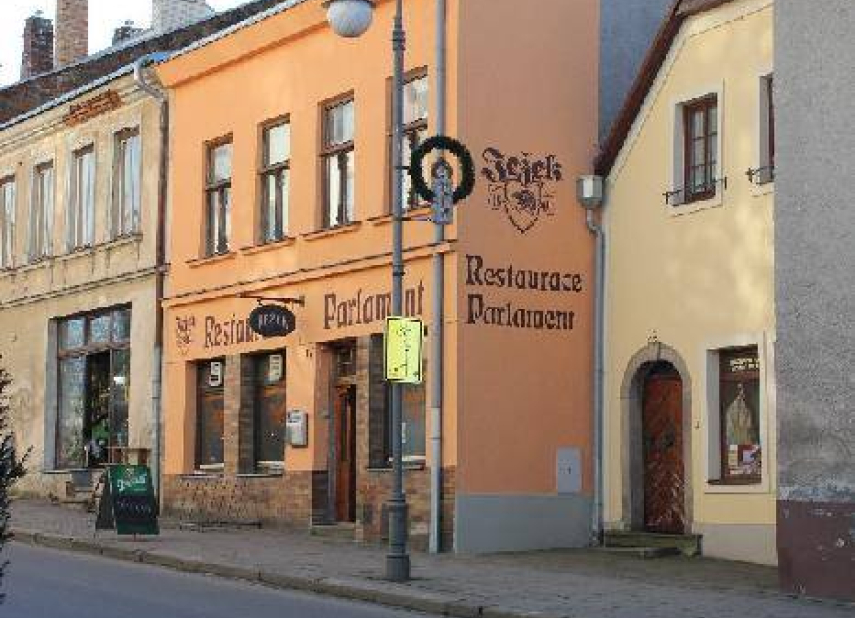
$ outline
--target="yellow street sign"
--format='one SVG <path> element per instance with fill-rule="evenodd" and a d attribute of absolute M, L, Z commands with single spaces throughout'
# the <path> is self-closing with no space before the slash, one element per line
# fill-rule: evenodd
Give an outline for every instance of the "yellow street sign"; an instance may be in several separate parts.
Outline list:
<path fill-rule="evenodd" d="M 418 319 L 399 317 L 388 317 L 386 321 L 385 342 L 385 377 L 387 381 L 412 384 L 419 384 L 423 382 L 423 356 L 424 326 L 422 321 Z"/>

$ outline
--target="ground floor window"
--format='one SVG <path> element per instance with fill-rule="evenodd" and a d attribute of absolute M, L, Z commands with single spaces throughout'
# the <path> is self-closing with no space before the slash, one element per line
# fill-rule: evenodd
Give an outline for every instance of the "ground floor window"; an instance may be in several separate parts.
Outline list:
<path fill-rule="evenodd" d="M 225 363 L 223 359 L 217 359 L 197 364 L 197 435 L 196 468 L 202 470 L 221 469 L 224 463 L 224 399 Z"/>
<path fill-rule="evenodd" d="M 58 397 L 56 435 L 56 466 L 61 469 L 95 467 L 113 461 L 116 451 L 128 446 L 128 411 L 130 380 L 130 330 L 131 310 L 127 306 L 65 318 L 58 322 Z"/>
<path fill-rule="evenodd" d="M 254 432 L 255 463 L 257 471 L 268 471 L 282 468 L 284 459 L 286 414 L 286 376 L 285 355 L 282 351 L 277 353 L 254 356 L 254 401 L 255 405 Z"/>
<path fill-rule="evenodd" d="M 727 483 L 757 483 L 761 481 L 762 455 L 760 433 L 760 366 L 757 346 L 720 351 L 719 378 L 721 456 L 721 481 Z"/>

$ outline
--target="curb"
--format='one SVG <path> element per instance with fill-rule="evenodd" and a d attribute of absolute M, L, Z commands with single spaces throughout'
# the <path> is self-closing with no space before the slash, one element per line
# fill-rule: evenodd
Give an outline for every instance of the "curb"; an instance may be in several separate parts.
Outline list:
<path fill-rule="evenodd" d="M 98 556 L 109 559 L 142 564 L 188 573 L 210 575 L 222 578 L 259 584 L 277 589 L 312 593 L 344 599 L 365 602 L 389 607 L 459 618 L 566 618 L 558 615 L 515 610 L 501 607 L 480 605 L 455 596 L 427 591 L 387 582 L 347 578 L 298 576 L 266 571 L 242 566 L 189 559 L 170 554 L 119 547 L 92 539 L 86 539 L 23 529 L 12 529 L 13 541 L 28 545 Z"/>

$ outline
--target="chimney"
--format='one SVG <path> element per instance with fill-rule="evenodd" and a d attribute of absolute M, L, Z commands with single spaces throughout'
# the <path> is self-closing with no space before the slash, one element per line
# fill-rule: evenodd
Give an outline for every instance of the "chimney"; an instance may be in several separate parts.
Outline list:
<path fill-rule="evenodd" d="M 134 21 L 128 20 L 121 26 L 115 29 L 112 40 L 112 45 L 116 45 L 135 38 L 144 32 L 144 29 L 134 26 Z"/>
<path fill-rule="evenodd" d="M 85 58 L 88 54 L 88 0 L 57 0 L 56 7 L 56 42 L 55 65 L 57 69 Z"/>
<path fill-rule="evenodd" d="M 21 70 L 21 80 L 51 71 L 53 67 L 53 55 L 54 33 L 52 21 L 44 17 L 41 11 L 37 11 L 34 15 L 28 18 L 25 22 L 23 38 L 23 48 Z"/>
<path fill-rule="evenodd" d="M 209 6 L 205 0 L 152 0 L 152 28 L 156 33 L 160 33 L 188 25 L 214 15 L 215 11 Z"/>

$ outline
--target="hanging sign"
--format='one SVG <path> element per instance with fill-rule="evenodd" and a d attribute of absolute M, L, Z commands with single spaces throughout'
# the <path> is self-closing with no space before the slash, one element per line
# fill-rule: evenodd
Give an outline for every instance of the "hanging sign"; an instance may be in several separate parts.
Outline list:
<path fill-rule="evenodd" d="M 151 472 L 148 466 L 132 465 L 108 465 L 106 473 L 106 480 L 99 504 L 95 530 L 114 529 L 118 535 L 159 535 L 158 514 L 158 507 L 153 488 Z"/>
<path fill-rule="evenodd" d="M 285 307 L 277 305 L 261 305 L 252 311 L 249 317 L 249 326 L 256 333 L 266 338 L 277 337 L 283 337 L 292 333 L 296 328 L 296 318 L 295 314 Z"/>
<path fill-rule="evenodd" d="M 419 384 L 423 382 L 423 357 L 424 323 L 419 319 L 400 317 L 390 317 L 386 320 L 385 343 L 385 377 L 386 381 L 411 384 Z"/>

